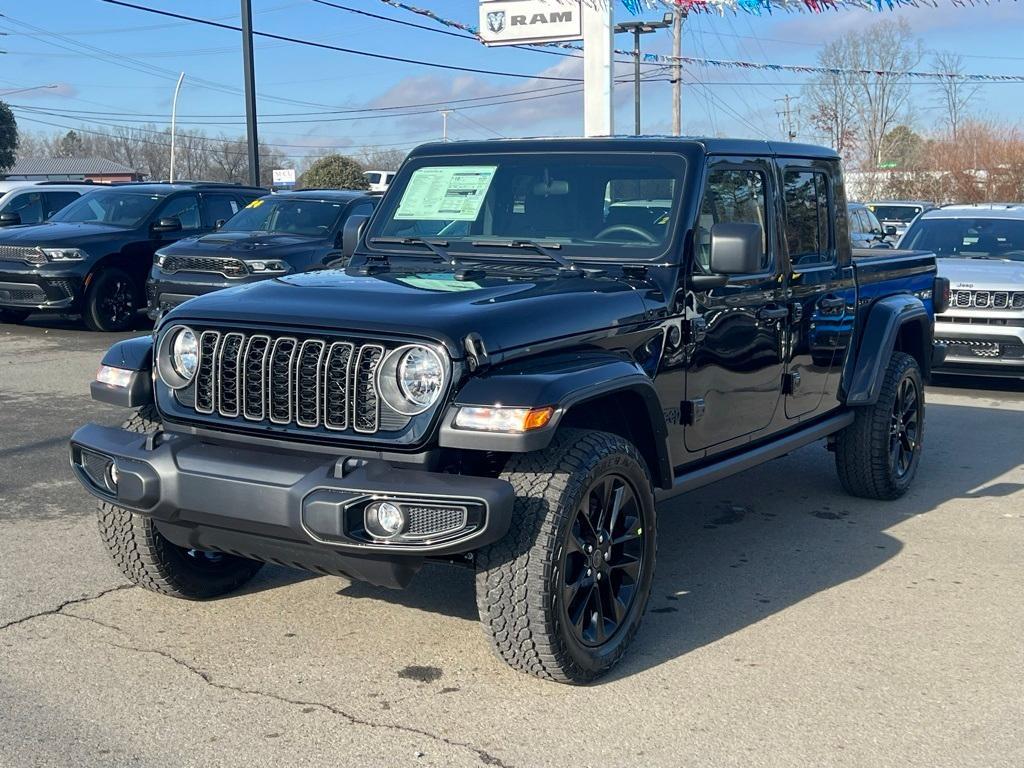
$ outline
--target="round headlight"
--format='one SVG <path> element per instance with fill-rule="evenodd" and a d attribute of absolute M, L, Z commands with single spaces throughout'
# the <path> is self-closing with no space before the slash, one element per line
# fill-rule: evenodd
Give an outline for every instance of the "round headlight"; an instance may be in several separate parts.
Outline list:
<path fill-rule="evenodd" d="M 197 371 L 199 354 L 198 343 L 195 333 L 189 328 L 184 327 L 175 334 L 171 345 L 170 354 L 171 365 L 175 373 L 187 381 L 191 381 Z"/>
<path fill-rule="evenodd" d="M 403 353 L 398 364 L 397 375 L 400 392 L 416 409 L 425 409 L 434 403 L 441 393 L 444 381 L 444 368 L 439 356 L 430 348 L 419 346 L 413 346 Z"/>

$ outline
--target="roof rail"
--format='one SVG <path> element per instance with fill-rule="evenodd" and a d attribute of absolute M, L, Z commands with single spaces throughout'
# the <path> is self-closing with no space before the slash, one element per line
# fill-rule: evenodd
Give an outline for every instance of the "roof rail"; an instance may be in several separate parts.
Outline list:
<path fill-rule="evenodd" d="M 89 179 L 83 180 L 45 180 L 36 182 L 35 185 L 39 186 L 46 185 L 94 185 L 98 183 L 93 180 Z"/>

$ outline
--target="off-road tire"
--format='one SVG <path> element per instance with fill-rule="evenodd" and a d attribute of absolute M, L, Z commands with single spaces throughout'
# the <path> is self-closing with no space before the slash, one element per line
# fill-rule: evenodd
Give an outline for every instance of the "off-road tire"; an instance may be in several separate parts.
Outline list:
<path fill-rule="evenodd" d="M 195 553 L 173 544 L 162 536 L 150 518 L 105 502 L 99 502 L 97 511 L 100 534 L 115 564 L 128 579 L 139 586 L 158 593 L 184 599 L 199 600 L 217 597 L 234 591 L 250 580 L 261 568 L 262 563 L 230 555 Z M 152 406 L 145 406 L 123 424 L 123 428 L 132 432 L 149 433 L 161 428 L 159 416 Z"/>
<path fill-rule="evenodd" d="M 31 313 L 27 310 L 7 309 L 0 309 L 0 322 L 14 324 L 19 324 L 25 321 Z"/>
<path fill-rule="evenodd" d="M 140 304 L 142 294 L 136 280 L 123 270 L 114 268 L 107 268 L 95 274 L 86 293 L 82 310 L 83 322 L 89 330 L 103 332 L 118 332 L 131 329 L 137 321 L 137 310 L 145 304 Z M 117 287 L 124 291 L 131 310 L 112 315 L 105 302 L 118 293 Z"/>
<path fill-rule="evenodd" d="M 620 660 L 638 630 L 651 589 L 656 553 L 656 516 L 649 469 L 635 446 L 621 437 L 605 432 L 561 429 L 546 450 L 512 457 L 501 476 L 515 489 L 516 498 L 510 530 L 505 537 L 477 553 L 476 597 L 480 619 L 497 655 L 513 668 L 545 679 L 572 684 L 587 684 L 605 673 Z M 563 616 L 561 569 L 570 527 L 588 489 L 597 478 L 612 472 L 628 481 L 635 491 L 636 505 L 644 531 L 642 564 L 631 606 L 613 635 L 602 645 L 595 648 L 580 644 Z"/>
<path fill-rule="evenodd" d="M 888 364 L 879 397 L 874 405 L 855 408 L 855 421 L 837 435 L 835 445 L 836 466 L 842 486 L 849 494 L 860 497 L 883 500 L 897 499 L 906 492 L 915 476 L 920 460 L 924 432 L 925 400 L 923 383 L 919 365 L 911 355 L 894 351 Z M 893 412 L 900 386 L 908 379 L 914 384 L 919 400 L 918 407 L 916 445 L 908 471 L 901 475 L 897 471 L 890 457 L 890 440 L 893 423 Z"/>

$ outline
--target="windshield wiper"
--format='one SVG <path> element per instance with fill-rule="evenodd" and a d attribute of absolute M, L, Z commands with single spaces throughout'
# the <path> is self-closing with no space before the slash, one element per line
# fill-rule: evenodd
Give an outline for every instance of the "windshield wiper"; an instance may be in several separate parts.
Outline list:
<path fill-rule="evenodd" d="M 522 239 L 514 239 L 505 241 L 498 241 L 484 240 L 470 242 L 475 247 L 494 247 L 532 249 L 543 255 L 556 263 L 561 267 L 568 270 L 577 271 L 578 267 L 570 260 L 555 251 L 563 246 L 559 243 L 553 243 L 545 245 L 535 241 Z"/>
<path fill-rule="evenodd" d="M 461 280 L 470 280 L 481 276 L 485 273 L 479 268 L 468 266 L 455 256 L 450 255 L 447 250 L 449 244 L 447 240 L 431 240 L 419 237 L 382 237 L 369 238 L 370 245 L 379 243 L 386 244 L 418 245 L 426 247 L 437 257 L 447 264 L 455 269 L 455 278 Z"/>

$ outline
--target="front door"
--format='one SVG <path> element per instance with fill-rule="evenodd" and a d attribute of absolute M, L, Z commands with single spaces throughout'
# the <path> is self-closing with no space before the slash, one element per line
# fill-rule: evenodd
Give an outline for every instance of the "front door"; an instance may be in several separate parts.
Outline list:
<path fill-rule="evenodd" d="M 729 158 L 709 161 L 695 234 L 691 269 L 693 274 L 709 274 L 711 226 L 734 221 L 761 225 L 765 244 L 761 268 L 756 274 L 731 276 L 726 286 L 691 290 L 687 297 L 687 314 L 704 320 L 703 338 L 695 341 L 687 372 L 684 439 L 687 451 L 698 451 L 729 447 L 724 444 L 765 429 L 772 421 L 780 401 L 784 364 L 784 339 L 788 324 L 785 286 L 778 257 L 777 211 L 773 205 L 774 176 L 770 160 Z"/>

